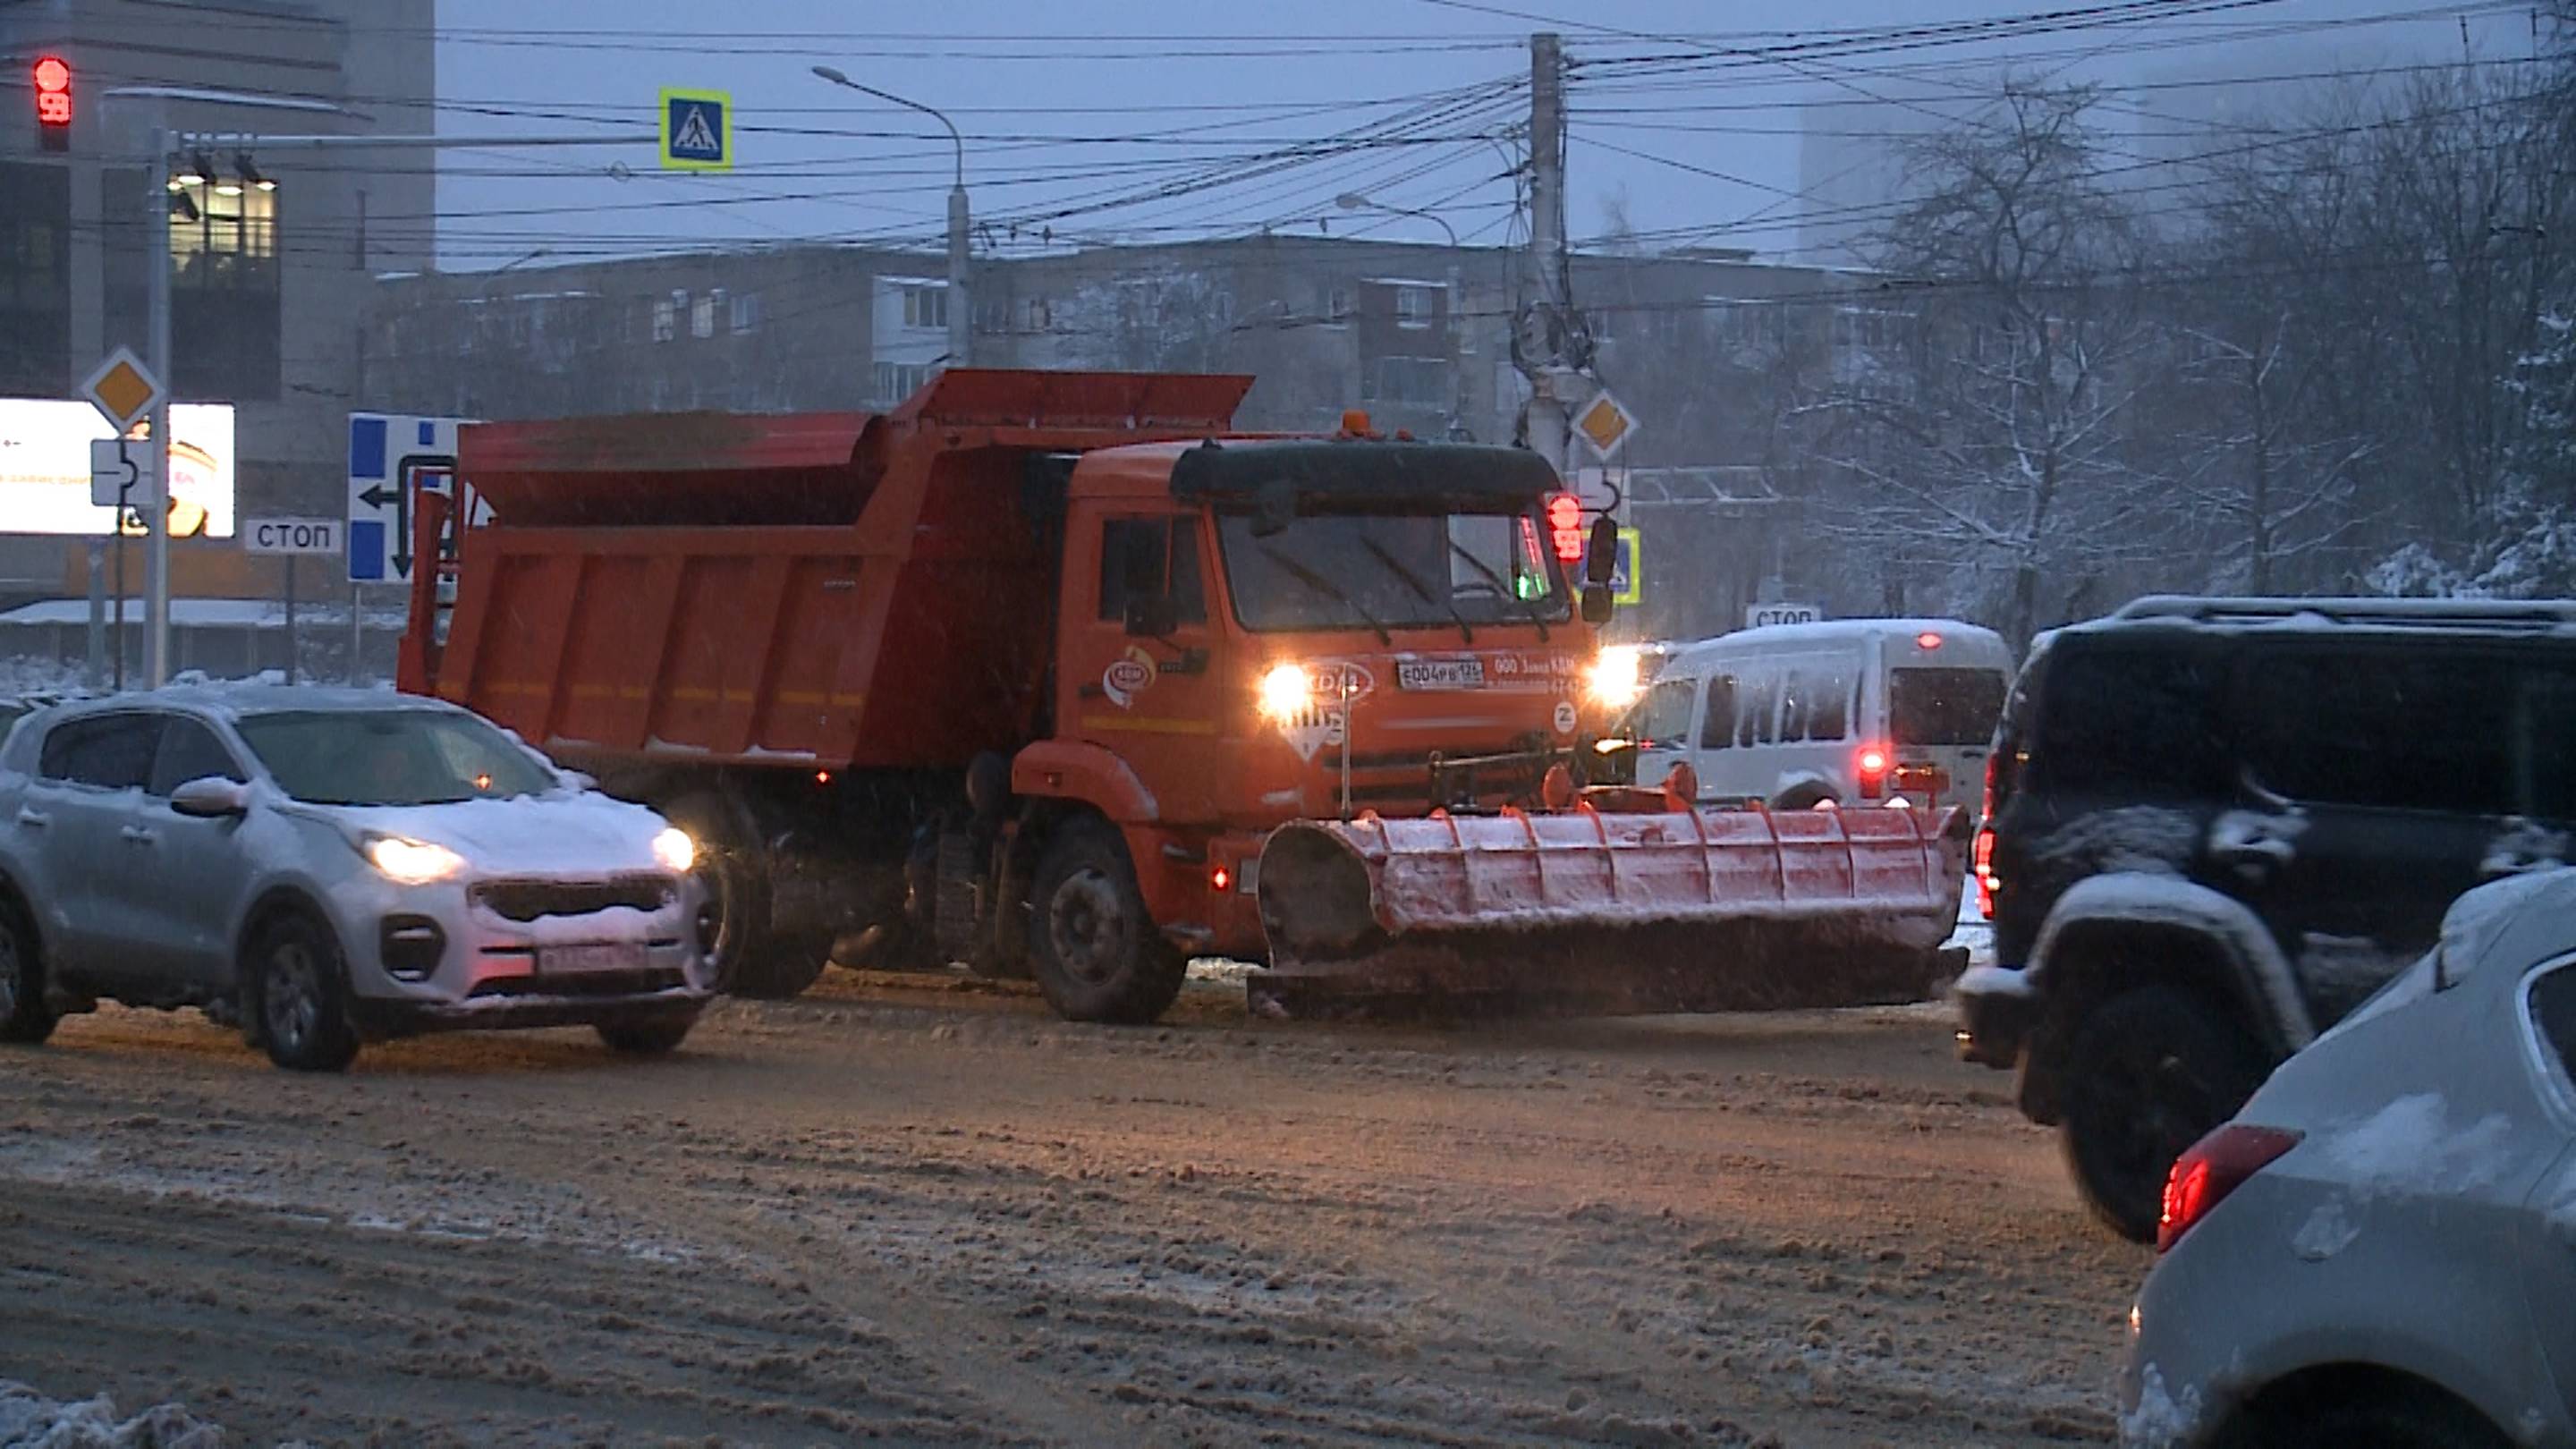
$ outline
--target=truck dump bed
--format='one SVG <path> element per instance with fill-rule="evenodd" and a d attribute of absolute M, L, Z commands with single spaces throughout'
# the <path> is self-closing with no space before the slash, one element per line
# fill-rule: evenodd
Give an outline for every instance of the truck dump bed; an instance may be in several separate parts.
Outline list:
<path fill-rule="evenodd" d="M 952 370 L 890 414 L 675 415 L 476 425 L 461 433 L 459 472 L 492 511 L 490 523 L 462 530 L 457 596 L 441 642 L 431 570 L 418 575 L 402 686 L 468 705 L 560 755 L 602 759 L 648 757 L 804 767 L 957 768 L 984 750 L 1009 751 L 1032 736 L 1044 698 L 1058 574 L 1054 535 L 1070 453 L 1135 442 L 1193 439 L 1225 431 L 1251 380 L 1242 377 Z"/>

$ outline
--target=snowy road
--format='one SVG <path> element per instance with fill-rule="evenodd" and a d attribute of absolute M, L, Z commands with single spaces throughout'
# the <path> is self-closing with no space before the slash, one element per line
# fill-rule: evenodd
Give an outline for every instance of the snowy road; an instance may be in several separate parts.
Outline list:
<path fill-rule="evenodd" d="M 2015 1444 L 2106 1439 L 2111 1371 L 2143 1257 L 2082 1219 L 2048 1138 L 2012 1113 L 2003 1076 L 1953 1064 L 1937 1007 L 1772 1017 L 1520 1025 L 1471 1033 L 1248 1023 L 1232 991 L 1195 985 L 1166 1029 L 1116 1032 L 1055 1023 L 1025 993 L 835 973 L 800 1003 L 723 1006 L 675 1062 L 616 1062 L 582 1033 L 419 1041 L 370 1051 L 346 1079 L 286 1076 L 198 1017 L 119 1012 L 69 1022 L 49 1049 L 0 1051 L 0 1375 L 62 1400 L 104 1392 L 132 1409 L 171 1399 L 253 1443 L 820 1443 L 875 1434 L 904 1443 Z"/>

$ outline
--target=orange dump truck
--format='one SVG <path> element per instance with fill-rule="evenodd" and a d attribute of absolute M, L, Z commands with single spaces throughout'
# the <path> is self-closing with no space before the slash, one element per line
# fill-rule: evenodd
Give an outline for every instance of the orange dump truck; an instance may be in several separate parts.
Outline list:
<path fill-rule="evenodd" d="M 1529 451 L 1370 437 L 1362 419 L 1332 438 L 1232 435 L 1246 378 L 955 370 L 888 415 L 670 415 L 477 425 L 461 433 L 459 471 L 470 527 L 440 495 L 422 495 L 418 524 L 447 562 L 418 571 L 401 684 L 478 709 L 614 791 L 655 804 L 699 838 L 712 889 L 705 931 L 725 977 L 743 995 L 792 995 L 815 979 L 837 937 L 886 962 L 949 960 L 1035 980 L 1058 1012 L 1081 1020 L 1150 1021 L 1174 999 L 1190 955 L 1271 958 L 1263 915 L 1300 914 L 1261 883 L 1264 844 L 1287 821 L 1478 816 L 1530 804 L 1576 740 L 1578 690 L 1608 598 L 1569 579 L 1542 510 L 1558 478 Z M 1942 844 L 1919 821 L 1909 835 L 1918 854 Z M 1311 850 L 1293 880 L 1333 874 Z M 1328 971 L 1360 953 L 1337 936 Z M 1349 911 L 1352 882 L 1325 880 Z"/>

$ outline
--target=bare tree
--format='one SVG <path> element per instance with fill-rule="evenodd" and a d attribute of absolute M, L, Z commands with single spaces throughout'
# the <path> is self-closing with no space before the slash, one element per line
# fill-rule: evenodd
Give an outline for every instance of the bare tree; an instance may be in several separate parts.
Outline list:
<path fill-rule="evenodd" d="M 1876 244 L 1879 265 L 1895 280 L 1874 301 L 1837 308 L 1830 381 L 1806 410 L 1847 485 L 1827 511 L 1828 526 L 1853 544 L 1894 545 L 1914 563 L 1950 571 L 1954 604 L 1998 619 L 2009 637 L 2024 643 L 2058 606 L 2100 598 L 2114 576 L 2162 556 L 2157 534 L 2172 512 L 2157 450 L 2141 445 L 2137 416 L 2163 336 L 2141 307 L 2142 238 L 2134 218 L 2098 180 L 2097 143 L 2084 118 L 2097 97 L 2091 90 L 2011 87 L 1989 114 L 1911 145 L 1908 160 L 1923 190 Z"/>

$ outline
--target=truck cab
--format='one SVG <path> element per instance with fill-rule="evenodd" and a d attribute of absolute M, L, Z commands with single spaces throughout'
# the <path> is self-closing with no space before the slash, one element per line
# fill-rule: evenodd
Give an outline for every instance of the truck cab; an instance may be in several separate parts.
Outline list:
<path fill-rule="evenodd" d="M 1259 851 L 1270 829 L 1291 819 L 1422 814 L 1435 807 L 1531 798 L 1546 767 L 1574 745 L 1577 690 L 1591 642 L 1540 511 L 1557 478 L 1528 451 L 1347 436 L 1330 439 L 1221 439 L 1103 449 L 1083 456 L 1070 478 L 1049 737 L 1017 752 L 1011 772 L 1015 795 L 1094 809 L 1118 827 L 1135 874 L 1136 900 L 1170 951 L 1257 959 L 1264 950 L 1255 902 Z M 1031 950 L 1040 959 L 1073 947 L 1053 898 L 1032 901 Z"/>

